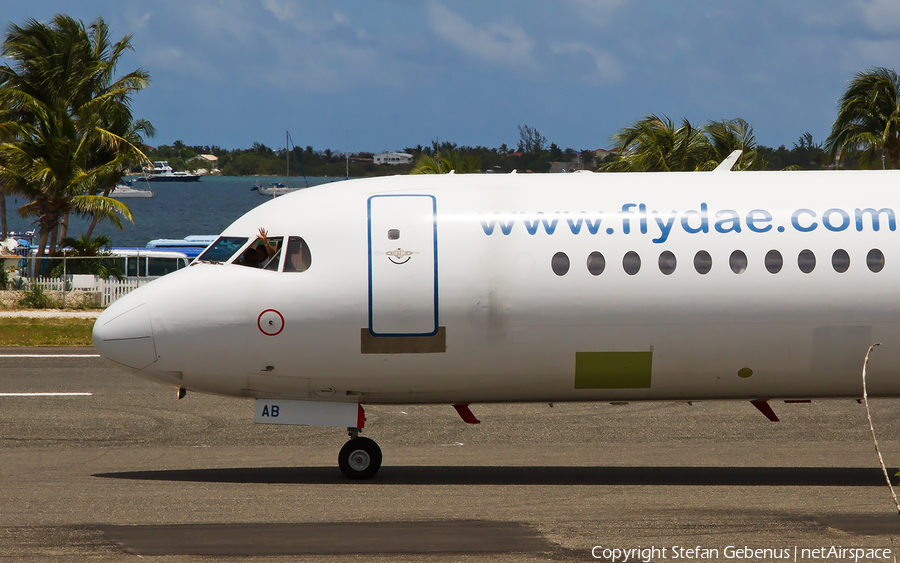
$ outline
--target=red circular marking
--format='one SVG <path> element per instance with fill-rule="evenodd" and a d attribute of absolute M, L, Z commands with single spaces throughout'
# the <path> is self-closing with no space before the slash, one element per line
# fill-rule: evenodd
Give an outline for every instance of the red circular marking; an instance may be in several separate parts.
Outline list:
<path fill-rule="evenodd" d="M 281 333 L 284 328 L 285 323 L 283 315 L 275 309 L 267 309 L 260 313 L 259 317 L 257 322 L 259 330 L 264 334 L 268 336 L 275 336 Z M 263 322 L 263 316 L 268 313 L 275 313 L 280 320 L 280 326 L 278 326 L 277 330 L 273 332 L 269 332 L 265 329 L 271 327 L 267 325 L 264 329 Z"/>

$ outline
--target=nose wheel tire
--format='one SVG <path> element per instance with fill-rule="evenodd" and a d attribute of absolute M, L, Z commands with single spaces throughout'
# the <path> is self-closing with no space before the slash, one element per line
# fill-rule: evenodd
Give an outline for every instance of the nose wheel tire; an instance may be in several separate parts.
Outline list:
<path fill-rule="evenodd" d="M 359 437 L 350 440 L 343 446 L 339 454 L 338 462 L 341 470 L 345 476 L 351 479 L 367 479 L 373 477 L 380 468 L 382 460 L 382 454 L 378 444 L 369 438 Z"/>

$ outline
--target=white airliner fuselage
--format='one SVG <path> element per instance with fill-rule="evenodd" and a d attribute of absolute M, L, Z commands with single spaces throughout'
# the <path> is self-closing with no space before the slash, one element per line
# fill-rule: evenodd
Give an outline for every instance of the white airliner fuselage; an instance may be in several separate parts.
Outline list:
<path fill-rule="evenodd" d="M 741 399 L 757 401 L 861 396 L 859 372 L 868 345 L 885 343 L 868 365 L 869 395 L 900 396 L 900 255 L 895 213 L 900 210 L 897 173 L 877 172 L 750 172 L 521 175 L 423 175 L 359 180 L 308 189 L 267 202 L 235 221 L 191 267 L 168 275 L 118 300 L 101 315 L 94 328 L 94 343 L 101 355 L 143 377 L 186 390 L 258 399 L 257 422 L 280 400 L 314 413 L 298 421 L 361 427 L 330 416 L 328 404 L 439 403 Z M 258 229 L 265 228 L 275 253 L 261 269 L 244 256 L 256 248 Z"/>

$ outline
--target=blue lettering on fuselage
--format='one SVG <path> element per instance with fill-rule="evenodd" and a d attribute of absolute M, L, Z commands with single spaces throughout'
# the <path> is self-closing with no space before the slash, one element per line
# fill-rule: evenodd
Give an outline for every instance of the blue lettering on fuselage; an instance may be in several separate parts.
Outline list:
<path fill-rule="evenodd" d="M 511 235 L 516 223 L 521 222 L 527 235 L 568 233 L 597 235 L 603 233 L 611 235 L 617 231 L 612 225 L 601 231 L 603 221 L 620 221 L 620 232 L 625 235 L 651 235 L 651 243 L 664 244 L 674 232 L 680 231 L 686 234 L 709 234 L 712 217 L 712 232 L 727 235 L 746 231 L 751 233 L 786 232 L 810 233 L 817 230 L 819 226 L 830 232 L 843 232 L 854 228 L 858 232 L 887 230 L 893 232 L 897 229 L 896 213 L 890 208 L 858 207 L 850 211 L 835 207 L 819 211 L 807 208 L 796 208 L 789 216 L 779 219 L 770 211 L 758 208 L 744 212 L 734 209 L 719 209 L 711 212 L 708 204 L 702 201 L 695 209 L 663 211 L 649 209 L 646 203 L 628 202 L 621 205 L 618 211 L 611 214 L 601 211 L 589 212 L 551 211 L 494 213 L 490 215 L 481 214 L 480 223 L 485 235 Z M 558 229 L 562 218 L 569 229 Z"/>
<path fill-rule="evenodd" d="M 567 215 L 566 220 L 572 233 L 576 235 L 580 233 L 583 223 L 587 228 L 589 233 L 593 235 L 597 234 L 603 217 L 595 217 L 593 221 L 591 217 L 581 217 L 588 214 L 586 212 L 582 211 L 579 215 L 576 222 L 570 217 L 568 211 L 563 213 Z"/>

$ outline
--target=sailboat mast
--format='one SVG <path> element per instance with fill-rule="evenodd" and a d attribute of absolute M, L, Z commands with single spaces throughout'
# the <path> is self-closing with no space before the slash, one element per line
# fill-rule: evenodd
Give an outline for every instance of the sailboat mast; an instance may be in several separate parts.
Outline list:
<path fill-rule="evenodd" d="M 289 142 L 289 131 L 286 131 L 286 169 L 288 180 L 288 182 L 290 177 L 289 168 L 290 147 Z"/>

